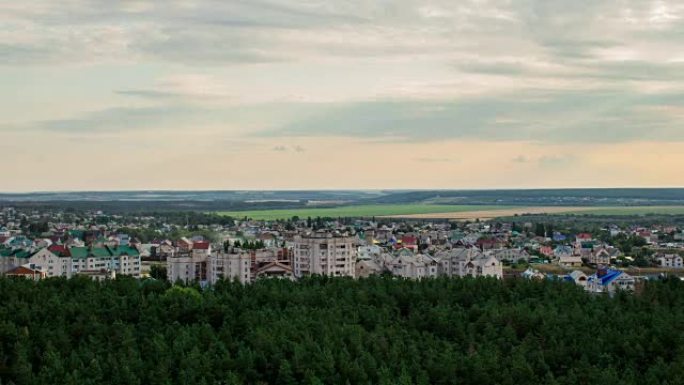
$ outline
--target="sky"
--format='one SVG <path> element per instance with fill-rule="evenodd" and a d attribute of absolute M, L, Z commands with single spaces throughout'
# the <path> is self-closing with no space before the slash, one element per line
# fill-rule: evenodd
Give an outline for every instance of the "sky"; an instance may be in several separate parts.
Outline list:
<path fill-rule="evenodd" d="M 0 191 L 204 189 L 354 189 L 415 188 L 429 189 L 684 186 L 684 2 L 637 0 L 544 0 L 382 1 L 178 0 L 152 1 L 68 0 L 0 1 Z"/>

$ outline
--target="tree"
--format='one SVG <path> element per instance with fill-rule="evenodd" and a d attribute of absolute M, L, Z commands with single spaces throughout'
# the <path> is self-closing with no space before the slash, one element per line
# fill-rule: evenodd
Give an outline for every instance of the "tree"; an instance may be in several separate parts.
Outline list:
<path fill-rule="evenodd" d="M 154 264 L 150 266 L 150 277 L 154 278 L 155 279 L 166 281 L 167 279 L 167 268 L 164 266 L 156 264 Z"/>

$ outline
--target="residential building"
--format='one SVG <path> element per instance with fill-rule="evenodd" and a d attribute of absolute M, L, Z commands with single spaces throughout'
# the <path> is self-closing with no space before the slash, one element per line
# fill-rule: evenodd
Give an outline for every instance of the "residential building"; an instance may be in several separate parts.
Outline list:
<path fill-rule="evenodd" d="M 427 255 L 421 254 L 416 255 L 400 255 L 390 262 L 388 266 L 389 271 L 394 275 L 406 278 L 417 279 L 435 277 L 438 275 L 438 261 Z"/>
<path fill-rule="evenodd" d="M 679 269 L 684 268 L 684 262 L 683 258 L 679 255 L 675 254 L 661 254 L 656 256 L 655 260 L 656 259 L 661 267 L 668 268 L 672 268 Z"/>
<path fill-rule="evenodd" d="M 46 273 L 38 269 L 37 269 L 29 264 L 25 265 L 16 267 L 6 272 L 4 276 L 13 277 L 21 277 L 37 281 L 46 277 Z"/>
<path fill-rule="evenodd" d="M 612 295 L 618 290 L 633 291 L 635 287 L 635 278 L 622 271 L 603 268 L 599 268 L 596 273 L 587 278 L 586 290 L 595 293 L 604 293 Z"/>
<path fill-rule="evenodd" d="M 503 268 L 501 262 L 494 256 L 490 254 L 486 255 L 474 248 L 456 248 L 439 252 L 436 256 L 438 263 L 440 275 L 454 276 L 458 276 L 462 277 L 467 276 L 493 276 L 499 278 L 503 278 Z"/>
<path fill-rule="evenodd" d="M 249 252 L 236 249 L 226 253 L 222 251 L 213 253 L 206 257 L 207 281 L 210 284 L 214 284 L 220 280 L 236 280 L 244 284 L 251 282 L 251 263 L 252 259 Z"/>
<path fill-rule="evenodd" d="M 296 277 L 300 277 L 313 274 L 317 274 L 331 276 L 349 276 L 354 277 L 355 273 L 355 265 L 357 256 L 356 237 L 352 236 L 342 235 L 330 232 L 319 231 L 303 236 L 299 236 L 295 237 L 294 246 L 294 272 Z"/>

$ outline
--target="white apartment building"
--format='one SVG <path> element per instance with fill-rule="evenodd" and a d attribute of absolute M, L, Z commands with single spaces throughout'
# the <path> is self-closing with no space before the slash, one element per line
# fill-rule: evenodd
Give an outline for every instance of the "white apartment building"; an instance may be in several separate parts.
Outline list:
<path fill-rule="evenodd" d="M 221 251 L 210 255 L 207 259 L 207 280 L 209 284 L 214 284 L 220 280 L 232 280 L 236 279 L 240 282 L 244 284 L 251 282 L 251 257 L 248 252 L 242 251 L 231 253 L 225 253 Z"/>
<path fill-rule="evenodd" d="M 35 268 L 47 274 L 46 277 L 65 277 L 70 278 L 73 272 L 72 261 L 71 257 L 61 257 L 53 253 L 46 248 L 44 248 L 33 254 L 29 259 L 29 263 L 35 266 Z"/>
<path fill-rule="evenodd" d="M 173 283 L 179 280 L 187 284 L 188 283 L 196 281 L 202 283 L 206 282 L 207 278 L 207 256 L 203 254 L 196 254 L 189 252 L 180 252 L 172 257 L 167 257 L 167 279 Z"/>
<path fill-rule="evenodd" d="M 317 274 L 331 276 L 355 276 L 355 265 L 357 257 L 357 250 L 356 246 L 357 238 L 352 236 L 344 236 L 327 232 L 320 231 L 308 235 L 295 237 L 294 244 L 294 273 L 297 278 L 308 275 Z"/>
<path fill-rule="evenodd" d="M 46 277 L 70 277 L 83 272 L 104 271 L 120 275 L 128 275 L 140 278 L 141 266 L 140 256 L 136 248 L 128 247 L 98 247 L 94 248 L 78 247 L 69 248 L 66 254 L 55 253 L 46 248 L 39 250 L 30 257 L 28 262 L 47 275 Z"/>

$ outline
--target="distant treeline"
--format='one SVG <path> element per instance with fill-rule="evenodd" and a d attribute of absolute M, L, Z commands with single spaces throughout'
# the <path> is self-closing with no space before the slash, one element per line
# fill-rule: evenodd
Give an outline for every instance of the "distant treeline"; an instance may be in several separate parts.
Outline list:
<path fill-rule="evenodd" d="M 320 191 L 206 191 L 94 192 L 0 194 L 0 207 L 10 206 L 41 209 L 68 208 L 82 210 L 105 210 L 109 212 L 174 211 L 213 211 L 237 211 L 298 208 L 307 207 L 310 202 L 316 202 L 318 207 L 337 207 L 349 204 L 387 204 L 430 203 L 472 205 L 574 206 L 638 206 L 661 205 L 684 205 L 684 189 L 665 188 L 661 189 L 548 189 L 526 190 L 438 190 L 398 191 L 390 190 L 369 192 L 358 190 Z"/>
<path fill-rule="evenodd" d="M 613 298 L 589 295 L 576 286 L 562 282 L 484 279 L 437 279 L 413 281 L 383 277 L 357 280 L 314 277 L 300 281 L 264 280 L 248 286 L 223 282 L 208 290 L 170 285 L 164 281 L 120 279 L 99 284 L 86 278 L 45 280 L 40 282 L 0 278 L 0 378 L 3 384 L 362 384 L 652 384 L 681 383 L 684 373 L 684 284 L 678 280 L 648 283 L 638 294 L 619 294 Z"/>
<path fill-rule="evenodd" d="M 441 203 L 476 204 L 527 205 L 561 205 L 584 206 L 637 205 L 653 205 L 684 204 L 684 189 L 678 188 L 626 188 L 622 189 L 541 189 L 519 190 L 468 190 L 464 191 L 454 190 L 434 190 L 399 192 L 392 193 L 367 200 L 369 202 L 390 204 L 403 203 L 412 203 L 433 200 L 441 200 Z"/>
<path fill-rule="evenodd" d="M 0 201 L 0 207 L 13 207 L 19 209 L 54 210 L 95 211 L 100 210 L 104 212 L 116 214 L 129 213 L 169 212 L 188 211 L 243 211 L 261 209 L 288 209 L 305 207 L 307 202 L 282 202 L 278 201 L 260 202 L 225 201 L 157 201 L 153 200 L 147 201 L 69 201 Z"/>

